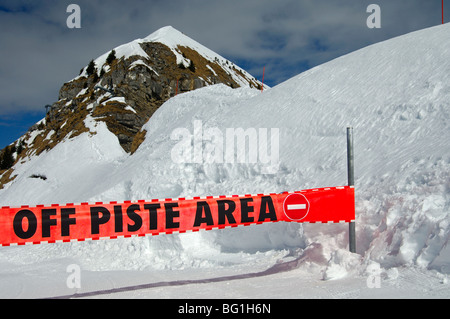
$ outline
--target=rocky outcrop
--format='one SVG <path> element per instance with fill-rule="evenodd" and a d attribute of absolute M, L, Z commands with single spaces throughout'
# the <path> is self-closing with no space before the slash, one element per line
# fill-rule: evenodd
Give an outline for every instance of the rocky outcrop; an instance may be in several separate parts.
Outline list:
<path fill-rule="evenodd" d="M 166 101 L 176 94 L 190 91 L 212 84 L 222 83 L 234 88 L 239 86 L 230 73 L 225 71 L 217 61 L 210 61 L 191 48 L 179 46 L 178 50 L 186 60 L 191 62 L 187 68 L 184 64 L 177 64 L 176 56 L 171 49 L 162 43 L 154 42 L 140 44 L 147 57 L 136 55 L 126 59 L 122 58 L 114 61 L 109 65 L 97 66 L 97 73 L 90 76 L 80 76 L 62 86 L 59 95 L 59 101 L 53 105 L 48 117 L 48 123 L 54 122 L 61 123 L 63 119 L 58 114 L 64 114 L 64 108 L 78 109 L 84 108 L 93 103 L 95 107 L 93 115 L 97 120 L 106 122 L 109 129 L 116 134 L 124 150 L 128 152 L 134 151 L 139 143 L 135 142 L 133 148 L 131 147 L 137 134 L 155 111 Z M 115 100 L 113 104 L 107 101 L 113 97 L 123 97 L 121 101 Z M 258 83 L 253 79 L 248 82 L 250 86 L 258 87 Z M 108 94 L 107 90 L 114 92 L 114 94 Z"/>

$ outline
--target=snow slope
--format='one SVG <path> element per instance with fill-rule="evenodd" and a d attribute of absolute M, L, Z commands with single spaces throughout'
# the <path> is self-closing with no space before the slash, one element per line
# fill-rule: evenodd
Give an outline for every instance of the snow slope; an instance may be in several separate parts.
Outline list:
<path fill-rule="evenodd" d="M 208 87 L 177 96 L 164 104 L 144 127 L 147 131 L 146 140 L 132 157 L 119 152 L 120 146 L 101 125 L 90 124 L 96 135 L 83 134 L 18 167 L 19 176 L 0 193 L 0 205 L 8 205 L 144 199 L 172 197 L 273 192 L 346 184 L 346 126 L 353 125 L 355 134 L 357 254 L 348 253 L 347 225 L 309 225 L 281 223 L 176 235 L 0 249 L 0 270 L 1 293 L 6 296 L 52 296 L 74 294 L 65 284 L 65 267 L 70 264 L 79 265 L 83 271 L 84 284 L 77 292 L 84 292 L 150 283 L 148 288 L 108 295 L 128 297 L 270 297 L 426 297 L 449 298 L 448 275 L 450 271 L 449 224 L 450 188 L 450 24 L 413 33 L 365 48 L 305 72 L 263 93 L 243 88 L 234 90 L 222 85 Z M 193 133 L 195 122 L 201 121 L 203 129 L 214 128 L 225 134 L 227 128 L 279 128 L 279 161 L 268 170 L 266 163 L 191 163 L 187 158 L 190 143 L 182 144 L 170 137 L 176 129 L 185 128 Z M 170 155 L 177 145 L 187 157 L 184 163 L 175 163 Z M 48 179 L 31 181 L 28 177 L 34 172 L 47 175 Z M 369 279 L 381 280 L 381 289 L 370 289 Z M 214 142 L 204 139 L 203 150 L 207 155 Z M 19 291 L 12 288 L 18 280 L 24 288 Z M 46 293 L 34 288 L 39 285 L 47 286 Z M 84 177 L 78 182 L 69 182 L 76 175 Z M 195 280 L 189 285 L 180 285 L 186 279 Z M 18 274 L 26 274 L 27 281 L 17 278 Z M 176 287 L 166 288 L 169 281 Z"/>

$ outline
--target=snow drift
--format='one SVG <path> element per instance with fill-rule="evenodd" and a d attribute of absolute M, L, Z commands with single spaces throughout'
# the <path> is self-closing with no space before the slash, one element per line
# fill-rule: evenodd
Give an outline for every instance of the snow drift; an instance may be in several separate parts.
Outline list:
<path fill-rule="evenodd" d="M 147 199 L 154 198 L 289 191 L 310 188 L 342 185 L 346 183 L 346 126 L 354 126 L 355 141 L 357 254 L 348 253 L 347 225 L 304 225 L 283 223 L 178 235 L 27 247 L 14 249 L 14 257 L 4 249 L 0 249 L 0 259 L 19 264 L 65 257 L 71 258 L 89 270 L 219 268 L 240 265 L 264 269 L 286 255 L 300 257 L 298 267 L 323 271 L 323 279 L 335 279 L 354 274 L 364 274 L 374 264 L 388 270 L 402 265 L 436 270 L 442 274 L 450 272 L 449 223 L 450 187 L 450 24 L 416 32 L 365 48 L 305 72 L 263 93 L 248 89 L 231 89 L 223 85 L 212 86 L 176 96 L 164 104 L 143 128 L 147 131 L 146 139 L 136 153 L 130 156 L 123 153 L 119 145 L 102 125 L 89 124 L 94 135 L 84 134 L 63 143 L 49 152 L 17 165 L 18 177 L 0 192 L 0 205 L 6 205 Z M 223 132 L 228 128 L 279 128 L 279 164 L 269 175 L 264 163 L 241 164 L 221 163 L 174 163 L 170 152 L 178 142 L 171 139 L 171 133 L 178 128 L 185 128 L 192 132 L 194 120 L 201 120 L 204 128 L 216 128 Z M 29 179 L 33 173 L 44 174 L 48 180 Z M 207 150 L 211 143 L 204 140 L 203 151 Z"/>

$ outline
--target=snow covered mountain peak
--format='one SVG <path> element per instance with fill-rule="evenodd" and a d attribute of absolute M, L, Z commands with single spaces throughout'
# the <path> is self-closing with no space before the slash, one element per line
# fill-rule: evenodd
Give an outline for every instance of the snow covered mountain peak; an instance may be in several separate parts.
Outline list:
<path fill-rule="evenodd" d="M 135 40 L 141 43 L 150 42 L 156 42 L 164 44 L 168 46 L 172 49 L 175 49 L 179 46 L 183 46 L 190 47 L 194 49 L 200 49 L 200 53 L 204 53 L 205 51 L 209 51 L 212 55 L 219 56 L 219 55 L 191 38 L 182 32 L 178 30 L 171 26 L 166 26 L 157 30 L 146 37 L 141 39 Z"/>
<path fill-rule="evenodd" d="M 175 54 L 179 54 L 178 47 L 188 47 L 193 49 L 206 58 L 211 61 L 219 60 L 222 61 L 227 61 L 223 57 L 211 50 L 171 26 L 163 27 L 141 40 L 143 42 L 158 42 L 166 45 L 170 48 L 175 51 Z"/>
<path fill-rule="evenodd" d="M 87 132 L 92 132 L 86 122 L 88 118 L 106 123 L 107 128 L 116 136 L 124 151 L 128 153 L 134 153 L 145 138 L 145 132 L 140 129 L 162 104 L 176 95 L 207 86 L 221 83 L 233 88 L 246 87 L 261 89 L 261 83 L 246 71 L 172 27 L 168 25 L 142 39 L 137 39 L 116 47 L 94 59 L 80 71 L 79 75 L 61 87 L 57 101 L 48 107 L 46 117 L 37 123 L 23 136 L 10 147 L 21 150 L 20 154 L 14 151 L 15 161 L 50 150 L 66 139 L 70 139 Z M 5 176 L 14 176 L 9 169 L 1 182 L 0 186 L 11 179 Z"/>
<path fill-rule="evenodd" d="M 152 33 L 146 37 L 141 39 L 136 39 L 128 43 L 119 46 L 113 49 L 115 51 L 117 59 L 128 59 L 133 57 L 145 60 L 153 58 L 145 48 L 153 44 L 159 43 L 169 48 L 176 57 L 176 64 L 188 68 L 191 64 L 191 59 L 186 58 L 186 49 L 194 51 L 200 56 L 208 61 L 210 65 L 209 69 L 215 76 L 215 68 L 211 65 L 217 64 L 228 73 L 231 78 L 226 84 L 232 87 L 243 86 L 248 86 L 258 88 L 263 84 L 258 81 L 246 71 L 225 58 L 194 40 L 171 26 L 165 26 Z M 110 52 L 107 52 L 94 60 L 95 65 L 100 66 L 105 65 Z M 87 76 L 87 67 L 82 70 L 81 76 Z M 98 74 L 102 70 L 98 69 Z M 265 85 L 266 89 L 269 86 Z M 207 75 L 205 78 L 209 78 Z"/>
<path fill-rule="evenodd" d="M 191 39 L 178 30 L 171 26 L 165 26 L 155 31 L 146 37 L 142 39 L 143 41 L 148 42 L 160 42 L 165 43 L 170 42 L 180 44 L 184 43 L 183 39 Z"/>

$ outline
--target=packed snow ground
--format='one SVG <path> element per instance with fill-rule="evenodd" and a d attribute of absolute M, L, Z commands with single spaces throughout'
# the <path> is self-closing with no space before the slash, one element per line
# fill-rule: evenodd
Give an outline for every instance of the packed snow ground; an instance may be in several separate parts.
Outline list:
<path fill-rule="evenodd" d="M 355 137 L 357 254 L 348 253 L 347 225 L 329 225 L 281 223 L 195 233 L 103 241 L 0 248 L 0 297 L 48 297 L 111 290 L 109 295 L 84 295 L 88 297 L 189 298 L 371 298 L 449 298 L 450 249 L 449 245 L 450 163 L 450 24 L 413 33 L 363 49 L 310 70 L 262 93 L 248 89 L 232 89 L 218 85 L 179 95 L 165 103 L 146 124 L 146 139 L 134 156 L 126 155 L 105 125 L 90 118 L 86 121 L 94 134 L 85 134 L 60 144 L 52 150 L 15 167 L 18 177 L 0 192 L 0 205 L 43 204 L 91 201 L 115 201 L 192 196 L 276 192 L 346 184 L 346 126 L 353 125 Z M 176 163 L 172 153 L 175 147 L 187 158 L 192 144 L 170 139 L 175 129 L 184 128 L 192 132 L 200 120 L 203 130 L 216 128 L 225 135 L 226 128 L 279 128 L 279 161 L 272 163 L 237 164 L 229 163 Z M 71 289 L 67 287 L 67 267 L 73 264 L 81 267 L 81 288 Z M 203 150 L 206 159 L 218 150 L 213 140 L 203 139 Z M 269 136 L 259 139 L 272 150 Z M 47 180 L 28 178 L 33 174 L 45 175 Z M 118 291 L 119 287 L 136 287 Z"/>

